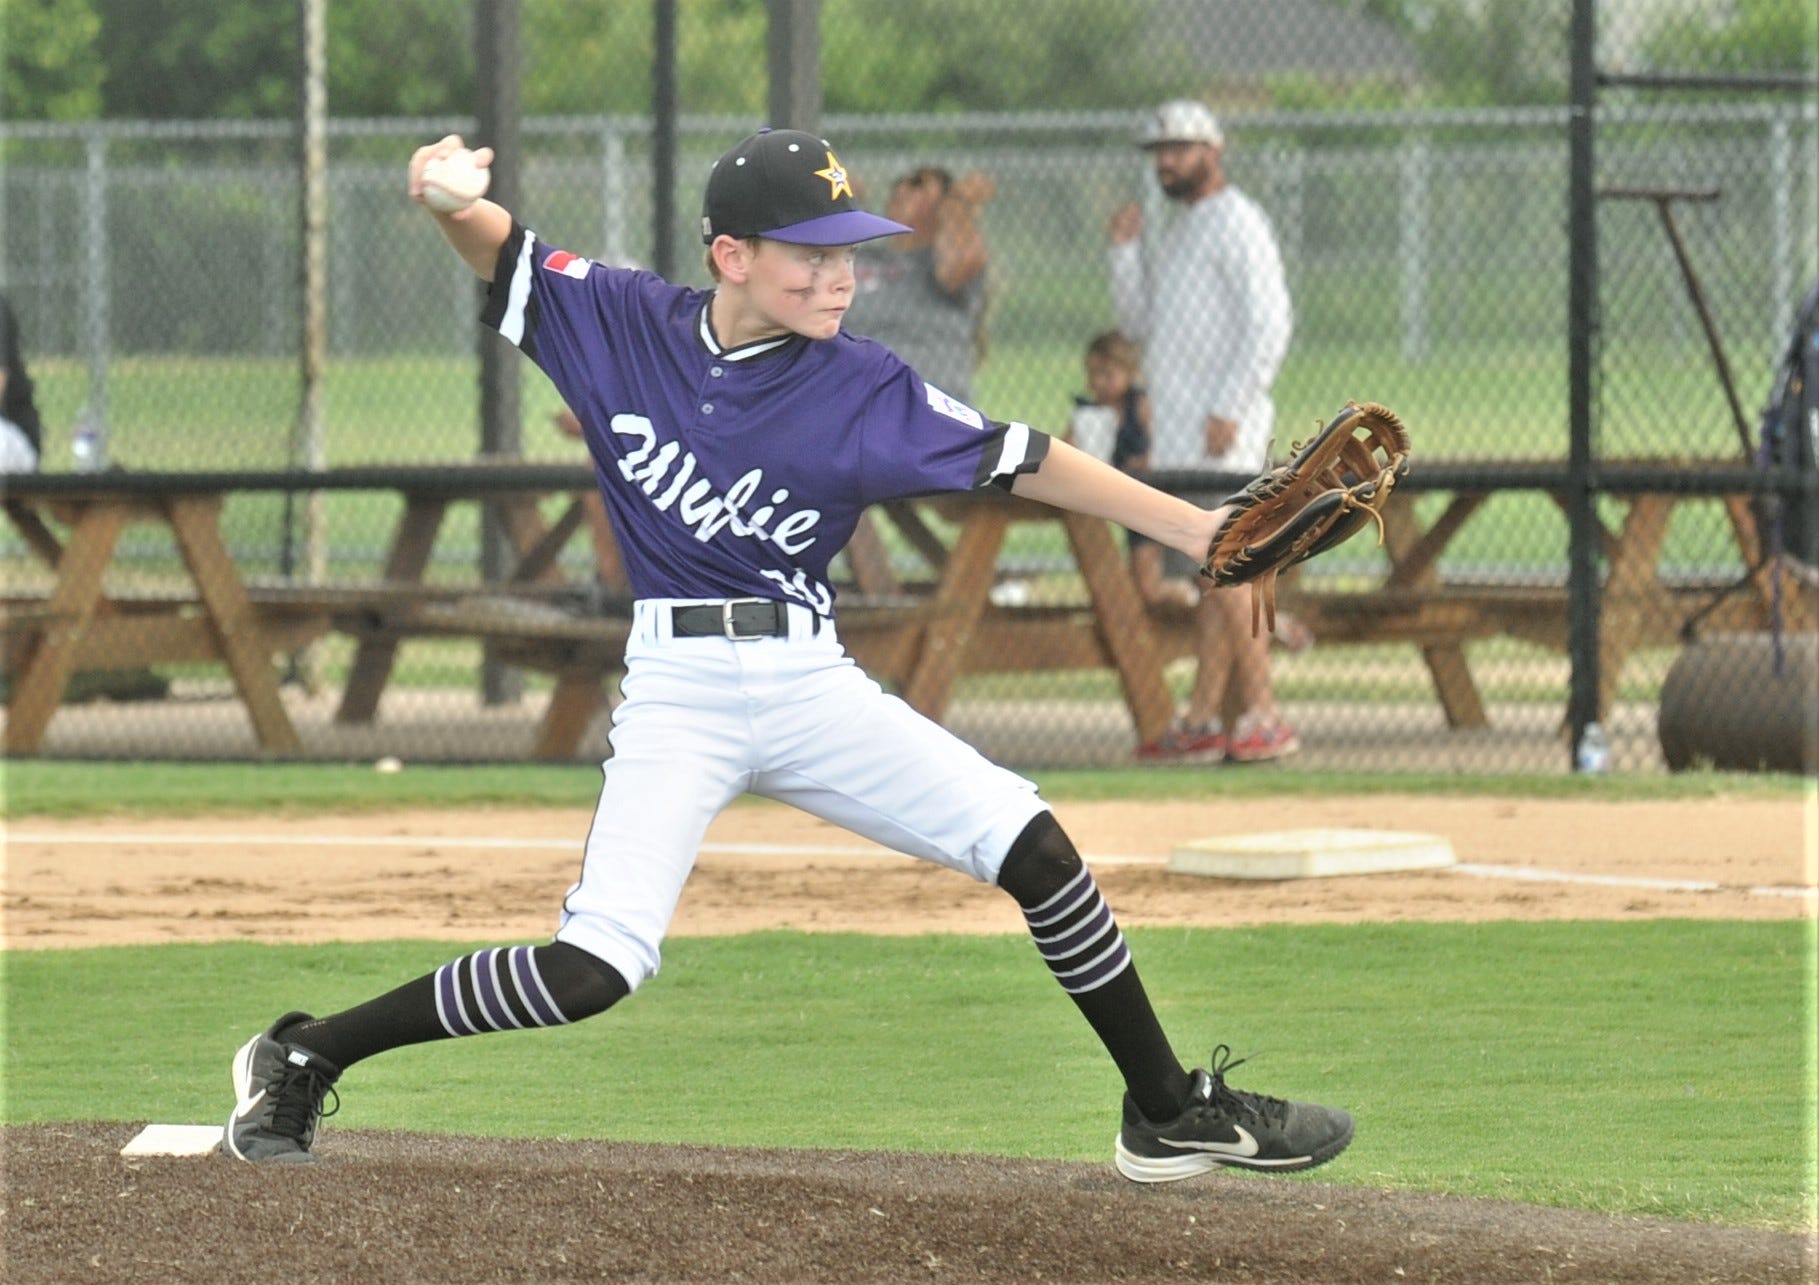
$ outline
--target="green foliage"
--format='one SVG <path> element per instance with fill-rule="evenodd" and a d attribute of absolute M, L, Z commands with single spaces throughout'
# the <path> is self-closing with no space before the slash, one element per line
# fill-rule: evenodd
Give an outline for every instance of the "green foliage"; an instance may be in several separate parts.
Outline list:
<path fill-rule="evenodd" d="M 618 0 L 526 0 L 523 25 L 525 111 L 552 114 L 644 114 L 650 110 L 655 37 L 652 5 Z M 766 6 L 746 0 L 706 0 L 677 7 L 677 92 L 684 111 L 759 117 L 767 99 Z"/>
<path fill-rule="evenodd" d="M 187 118 L 284 116 L 294 108 L 298 75 L 298 25 L 295 5 L 287 5 L 280 20 L 271 6 L 236 3 L 232 0 L 92 0 L 101 21 L 96 48 L 107 70 L 101 114 L 110 117 Z"/>
<path fill-rule="evenodd" d="M 1180 49 L 1152 50 L 1143 38 L 1149 7 L 1143 0 L 1066 0 L 1023 6 L 1014 15 L 988 0 L 829 0 L 822 9 L 824 100 L 830 112 L 884 112 L 1130 106 L 1186 88 L 1191 80 Z M 295 6 L 246 5 L 231 0 L 4 0 L 11 23 L 7 111 L 17 116 L 189 118 L 281 117 L 294 111 L 301 59 Z M 474 105 L 473 5 L 445 0 L 335 0 L 327 6 L 329 108 L 337 116 L 468 114 Z M 525 0 L 521 22 L 524 109 L 531 114 L 643 114 L 651 107 L 652 6 L 615 0 Z M 678 92 L 685 111 L 760 118 L 767 104 L 767 6 L 748 0 L 703 0 L 678 8 Z"/>
<path fill-rule="evenodd" d="M 983 0 L 829 0 L 822 7 L 823 101 L 828 112 L 877 113 L 1137 105 L 1190 83 L 1178 50 L 1157 55 L 1141 38 L 1148 7 L 1139 0 L 1065 0 L 1019 7 L 1014 14 Z M 530 0 L 525 12 L 526 110 L 560 114 L 645 113 L 650 102 L 649 52 L 655 44 L 650 7 L 607 0 Z M 766 7 L 739 0 L 684 5 L 678 23 L 678 92 L 685 111 L 761 118 L 767 107 Z"/>
<path fill-rule="evenodd" d="M 823 97 L 827 111 L 841 113 L 1110 109 L 1206 89 L 1183 43 L 1157 37 L 1152 0 L 1029 0 L 1010 8 L 994 0 L 826 0 L 821 8 Z M 1 101 L 9 117 L 27 119 L 277 117 L 294 110 L 299 67 L 297 7 L 221 0 L 0 0 L 7 49 Z M 1421 67 L 1423 100 L 1460 105 L 1558 103 L 1565 97 L 1567 6 L 1555 0 L 1329 0 L 1387 23 L 1414 45 Z M 473 4 L 451 0 L 335 0 L 327 5 L 329 104 L 336 116 L 471 114 L 475 93 Z M 642 114 L 650 109 L 653 7 L 623 0 L 523 0 L 524 108 L 531 114 Z M 1647 63 L 1677 70 L 1811 70 L 1815 56 L 1814 10 L 1807 0 L 1738 0 L 1735 5 L 1664 11 L 1641 43 Z M 679 94 L 685 111 L 759 118 L 765 111 L 767 6 L 755 0 L 702 0 L 678 7 Z M 1279 109 L 1344 110 L 1399 105 L 1411 88 L 1391 81 L 1338 82 L 1329 77 L 1290 74 L 1266 79 L 1261 101 Z"/>
<path fill-rule="evenodd" d="M 271 118 L 293 114 L 300 90 L 301 61 L 298 5 L 251 5 L 228 0 L 90 0 L 101 17 L 96 51 L 108 70 L 102 112 L 112 118 Z M 338 115 L 444 114 L 473 110 L 472 6 L 439 0 L 334 0 L 326 5 L 329 110 Z"/>
<path fill-rule="evenodd" d="M 1801 922 L 1387 924 L 1127 931 L 1160 1015 L 1184 1058 L 1199 1061 L 1220 1040 L 1251 1059 L 1232 1078 L 1238 1087 L 1346 1106 L 1359 1118 L 1358 1142 L 1318 1180 L 1791 1229 L 1811 1225 L 1812 1093 L 1805 1052 L 1811 933 Z M 341 1082 L 342 1110 L 322 1134 L 327 1151 L 338 1127 L 774 1147 L 835 1147 L 1027 1156 L 1106 1164 L 1120 1086 L 1111 1064 L 1019 934 L 981 937 L 769 933 L 670 941 L 662 974 L 606 1017 L 577 1027 L 415 1046 L 362 1063 Z M 252 1031 L 292 1006 L 330 1013 L 435 968 L 474 943 L 400 942 L 282 947 L 247 944 L 18 952 L 5 960 L 4 1120 L 218 1121 L 226 1113 L 227 1061 Z M 110 1014 L 132 1013 L 130 1041 Z"/>
<path fill-rule="evenodd" d="M 827 0 L 823 8 L 825 98 L 830 111 L 865 113 L 1113 108 L 1145 105 L 1189 88 L 1194 80 L 1182 45 L 1157 49 L 1148 34 L 1150 5 L 1142 0 L 1061 0 L 1018 6 L 1013 13 L 997 0 Z"/>
<path fill-rule="evenodd" d="M 327 0 L 328 100 L 330 112 L 339 116 L 472 114 L 475 102 L 473 4 L 434 0 Z"/>
<path fill-rule="evenodd" d="M 1508 106 L 1565 102 L 1571 5 L 1558 0 L 1334 0 L 1391 23 L 1415 44 L 1431 102 L 1470 106 L 1491 105 Z"/>
<path fill-rule="evenodd" d="M 823 98 L 829 112 L 924 112 L 1135 107 L 1196 89 L 1199 78 L 1183 43 L 1157 37 L 1150 0 L 1027 0 L 1011 8 L 992 0 L 826 0 L 821 9 Z M 296 5 L 249 5 L 230 0 L 3 0 L 12 23 L 8 86 L 10 115 L 74 118 L 238 118 L 287 116 L 294 110 L 300 66 Z M 448 0 L 334 0 L 326 6 L 329 110 L 339 116 L 471 114 L 475 95 L 473 4 Z M 523 0 L 523 107 L 531 114 L 641 114 L 649 110 L 654 33 L 651 5 L 620 0 Z M 678 8 L 678 89 L 684 111 L 759 118 L 767 103 L 767 6 L 754 0 L 698 0 Z"/>
<path fill-rule="evenodd" d="M 99 114 L 104 63 L 95 43 L 100 23 L 92 0 L 0 0 L 0 118 L 35 120 L 86 120 Z"/>
<path fill-rule="evenodd" d="M 1737 0 L 1732 4 L 1712 9 L 1696 17 L 1661 18 L 1644 43 L 1646 63 L 1663 72 L 1721 73 L 1726 72 L 1813 72 L 1819 68 L 1819 10 L 1808 0 Z"/>
<path fill-rule="evenodd" d="M 1159 37 L 1149 0 L 824 0 L 821 10 L 823 97 L 828 112 L 851 113 L 1102 109 L 1143 106 L 1163 97 L 1209 89 L 1182 42 Z M 218 0 L 0 0 L 7 49 L 0 105 L 15 119 L 282 117 L 295 110 L 300 59 L 297 6 Z M 1423 100 L 1457 105 L 1556 103 L 1564 100 L 1569 6 L 1556 0 L 1329 0 L 1387 23 L 1411 43 L 1421 64 Z M 326 6 L 330 111 L 340 116 L 469 115 L 475 102 L 473 5 L 465 0 L 334 0 Z M 650 110 L 653 6 L 624 0 L 523 0 L 524 109 L 531 114 L 641 114 Z M 1739 0 L 1732 5 L 1663 8 L 1641 43 L 1645 62 L 1675 70 L 1811 70 L 1815 60 L 1815 11 L 1808 0 Z M 678 8 L 679 93 L 684 111 L 758 118 L 767 102 L 767 6 L 755 0 L 693 0 Z M 1392 81 L 1341 82 L 1320 75 L 1268 77 L 1261 102 L 1280 109 L 1343 110 L 1398 105 L 1412 90 Z"/>

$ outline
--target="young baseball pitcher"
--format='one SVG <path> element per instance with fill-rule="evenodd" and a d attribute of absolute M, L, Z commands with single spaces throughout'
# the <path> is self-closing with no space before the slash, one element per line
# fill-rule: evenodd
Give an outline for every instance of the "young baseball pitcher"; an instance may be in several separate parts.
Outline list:
<path fill-rule="evenodd" d="M 663 937 L 710 820 L 743 792 L 785 801 L 891 848 L 999 886 L 1021 906 L 1039 956 L 1105 1046 L 1127 1085 L 1115 1163 L 1133 1181 L 1166 1182 L 1227 1165 L 1262 1170 L 1301 1170 L 1334 1158 L 1354 1134 L 1346 1112 L 1233 1090 L 1224 1079 L 1233 1062 L 1222 1045 L 1207 1069 L 1184 1069 L 1160 1027 L 1121 932 L 1088 869 L 1036 789 L 880 689 L 842 651 L 828 566 L 868 506 L 898 497 L 992 487 L 1111 520 L 1200 559 L 1227 514 L 1173 498 L 1021 423 L 996 421 L 928 384 L 884 346 L 842 333 L 858 244 L 906 229 L 857 207 L 851 176 L 828 141 L 810 133 L 765 129 L 727 150 L 708 175 L 701 223 L 714 289 L 683 289 L 644 271 L 609 268 L 545 243 L 487 199 L 433 217 L 452 248 L 491 286 L 483 318 L 547 373 L 580 420 L 637 600 L 603 783 L 578 879 L 564 897 L 553 942 L 482 949 L 333 1017 L 287 1013 L 240 1049 L 231 1069 L 237 1098 L 223 1145 L 247 1162 L 307 1162 L 327 1096 L 350 1065 L 400 1045 L 576 1022 L 604 1012 L 658 972 Z M 462 148 L 455 136 L 417 150 L 409 165 L 410 195 L 423 202 L 425 166 Z"/>

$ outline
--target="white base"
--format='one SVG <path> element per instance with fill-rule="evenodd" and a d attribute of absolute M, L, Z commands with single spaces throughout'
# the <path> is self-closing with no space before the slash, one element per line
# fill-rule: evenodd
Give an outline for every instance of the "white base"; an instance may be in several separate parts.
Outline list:
<path fill-rule="evenodd" d="M 194 1156 L 212 1153 L 218 1149 L 223 1137 L 223 1127 L 218 1125 L 149 1124 L 124 1147 L 120 1154 L 124 1156 Z"/>
<path fill-rule="evenodd" d="M 1448 867 L 1457 862 L 1449 840 L 1437 835 L 1367 830 L 1310 829 L 1285 832 L 1195 840 L 1174 848 L 1166 867 L 1170 873 L 1239 879 L 1278 880 Z"/>

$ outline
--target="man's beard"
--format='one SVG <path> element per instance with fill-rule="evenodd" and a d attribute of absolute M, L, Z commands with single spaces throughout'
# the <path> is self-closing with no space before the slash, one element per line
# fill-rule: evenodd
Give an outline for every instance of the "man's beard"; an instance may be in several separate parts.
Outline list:
<path fill-rule="evenodd" d="M 1199 176 L 1189 172 L 1181 171 L 1165 176 L 1159 176 L 1159 185 L 1166 196 L 1172 199 L 1180 200 L 1193 195 L 1198 191 L 1200 184 Z"/>

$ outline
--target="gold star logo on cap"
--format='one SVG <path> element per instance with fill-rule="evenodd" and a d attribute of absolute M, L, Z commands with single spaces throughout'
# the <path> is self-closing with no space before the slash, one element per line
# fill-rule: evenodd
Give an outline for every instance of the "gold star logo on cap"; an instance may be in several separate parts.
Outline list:
<path fill-rule="evenodd" d="M 826 152 L 827 168 L 815 171 L 815 176 L 825 178 L 830 184 L 830 200 L 837 200 L 841 195 L 853 196 L 854 194 L 847 172 L 830 149 Z"/>

